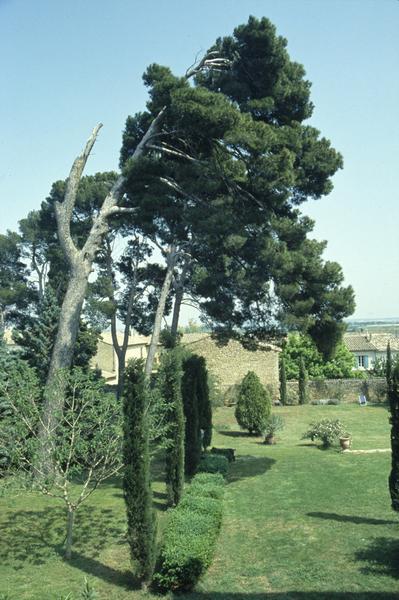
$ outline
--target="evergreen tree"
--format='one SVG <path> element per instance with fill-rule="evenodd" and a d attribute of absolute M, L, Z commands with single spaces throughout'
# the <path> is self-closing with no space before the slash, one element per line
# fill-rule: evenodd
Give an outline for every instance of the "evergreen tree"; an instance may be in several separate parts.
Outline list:
<path fill-rule="evenodd" d="M 399 512 L 399 365 L 397 362 L 392 370 L 388 385 L 388 394 L 390 413 L 391 434 L 390 432 L 392 454 L 391 461 L 391 470 L 389 478 L 389 489 L 391 497 L 391 505 L 394 511 Z"/>
<path fill-rule="evenodd" d="M 167 499 L 169 505 L 174 506 L 178 504 L 182 495 L 184 484 L 184 417 L 182 395 L 182 358 L 180 349 L 176 348 L 164 353 L 162 357 L 159 375 L 159 384 L 162 396 L 169 407 L 168 413 L 170 426 L 168 431 L 169 443 L 167 446 L 165 459 L 166 465 L 166 475 Z"/>
<path fill-rule="evenodd" d="M 235 411 L 235 416 L 237 421 L 241 428 L 248 430 L 252 434 L 261 434 L 271 411 L 271 402 L 270 395 L 261 383 L 257 375 L 253 372 L 249 371 L 243 380 L 240 386 L 237 403 Z"/>
<path fill-rule="evenodd" d="M 212 408 L 210 398 L 208 382 L 208 374 L 206 366 L 206 360 L 202 357 L 197 357 L 197 371 L 198 385 L 197 385 L 199 405 L 199 415 L 202 446 L 205 451 L 211 444 L 212 438 Z"/>
<path fill-rule="evenodd" d="M 191 476 L 195 473 L 199 463 L 201 455 L 201 432 L 198 390 L 197 367 L 197 357 L 194 354 L 184 361 L 184 369 L 182 381 L 182 390 L 185 420 L 185 474 Z"/>
<path fill-rule="evenodd" d="M 14 329 L 13 336 L 15 341 L 22 349 L 21 356 L 36 371 L 42 384 L 46 381 L 59 320 L 60 308 L 56 295 L 51 286 L 47 285 L 45 289 L 42 301 L 38 304 L 37 314 L 29 317 L 25 322 L 23 330 Z M 97 349 L 98 332 L 88 327 L 86 323 L 81 320 L 79 326 L 79 330 L 75 346 L 72 366 L 88 368 L 90 360 L 96 353 Z"/>
<path fill-rule="evenodd" d="M 299 377 L 298 382 L 299 400 L 299 404 L 305 404 L 308 402 L 307 391 L 307 373 L 303 357 L 301 357 L 299 363 Z"/>
<path fill-rule="evenodd" d="M 127 514 L 128 530 L 127 534 L 131 557 L 138 566 L 138 574 L 144 583 L 150 583 L 155 563 L 155 550 L 156 526 L 151 487 L 147 413 L 147 407 L 143 366 L 141 360 L 129 364 L 127 368 L 123 400 L 124 422 L 124 438 L 123 455 L 124 467 L 123 488 Z"/>
<path fill-rule="evenodd" d="M 287 403 L 287 389 L 286 370 L 285 361 L 284 357 L 281 357 L 280 362 L 280 401 L 282 405 L 286 405 Z"/>
<path fill-rule="evenodd" d="M 392 382 L 392 372 L 393 368 L 392 361 L 392 355 L 390 346 L 390 342 L 388 342 L 387 346 L 386 363 L 385 368 L 387 385 L 388 393 L 390 389 Z"/>

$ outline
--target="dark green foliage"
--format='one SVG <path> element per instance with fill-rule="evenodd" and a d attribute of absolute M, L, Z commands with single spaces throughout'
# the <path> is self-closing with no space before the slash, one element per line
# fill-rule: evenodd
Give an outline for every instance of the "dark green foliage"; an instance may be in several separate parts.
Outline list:
<path fill-rule="evenodd" d="M 211 454 L 218 454 L 224 456 L 228 459 L 229 462 L 234 462 L 235 460 L 235 449 L 231 448 L 220 448 L 212 447 L 211 452 Z"/>
<path fill-rule="evenodd" d="M 282 405 L 286 405 L 288 400 L 287 393 L 287 386 L 286 371 L 285 360 L 283 356 L 282 355 L 279 362 L 280 388 L 280 401 Z"/>
<path fill-rule="evenodd" d="M 193 475 L 197 468 L 201 455 L 201 449 L 206 449 L 211 444 L 212 434 L 212 409 L 208 384 L 208 373 L 206 367 L 206 363 L 204 358 L 196 355 L 191 355 L 184 361 L 183 366 L 184 372 L 182 382 L 182 387 L 183 401 L 186 425 L 185 426 L 185 471 L 187 475 Z"/>
<path fill-rule="evenodd" d="M 184 417 L 182 395 L 182 359 L 180 349 L 177 348 L 163 353 L 159 374 L 159 388 L 166 404 L 169 406 L 168 417 L 170 428 L 169 426 L 168 435 L 169 443 L 166 449 L 165 458 L 166 473 L 165 474 L 168 504 L 173 506 L 179 503 L 183 491 L 184 483 Z"/>
<path fill-rule="evenodd" d="M 205 475 L 201 474 L 194 477 L 192 482 L 179 506 L 173 510 L 167 525 L 161 550 L 156 573 L 153 580 L 156 586 L 162 591 L 179 591 L 190 590 L 211 564 L 216 542 L 221 525 L 222 513 L 223 479 L 218 475 Z"/>
<path fill-rule="evenodd" d="M 392 382 L 392 370 L 393 372 L 392 355 L 390 345 L 388 341 L 387 348 L 386 363 L 385 368 L 385 372 L 388 390 L 390 390 Z"/>
<path fill-rule="evenodd" d="M 22 349 L 21 356 L 31 367 L 35 368 L 40 380 L 44 384 L 46 380 L 58 327 L 58 323 L 61 309 L 55 293 L 49 284 L 45 290 L 43 298 L 37 308 L 37 315 L 32 315 L 25 321 L 23 330 L 14 329 L 13 336 L 15 341 Z M 84 322 L 80 321 L 79 330 L 75 346 L 72 366 L 87 369 L 91 358 L 95 355 L 97 350 L 98 332 L 92 329 Z"/>
<path fill-rule="evenodd" d="M 302 405 L 308 403 L 307 384 L 307 372 L 305 366 L 305 362 L 302 356 L 300 359 L 299 369 L 298 390 L 299 405 L 300 404 Z"/>
<path fill-rule="evenodd" d="M 124 440 L 123 453 L 124 469 L 123 486 L 127 515 L 128 528 L 127 537 L 130 548 L 130 553 L 133 560 L 138 567 L 138 575 L 146 582 L 150 582 L 155 562 L 155 542 L 156 532 L 155 515 L 152 503 L 152 494 L 150 480 L 149 445 L 148 436 L 147 405 L 143 367 L 141 361 L 129 363 L 127 370 L 123 401 L 124 421 Z"/>
<path fill-rule="evenodd" d="M 229 464 L 229 460 L 224 456 L 219 455 L 215 454 L 206 454 L 201 457 L 201 459 L 197 469 L 198 473 L 210 473 L 214 474 L 218 473 L 226 477 L 228 472 Z"/>
<path fill-rule="evenodd" d="M 250 371 L 244 378 L 240 386 L 237 404 L 235 410 L 235 416 L 240 427 L 247 430 L 252 434 L 261 434 L 271 410 L 271 402 L 270 395 L 261 383 L 258 377 L 254 372 Z"/>
<path fill-rule="evenodd" d="M 388 381 L 388 395 L 390 414 L 391 433 L 390 433 L 392 454 L 391 463 L 391 471 L 389 477 L 389 489 L 391 497 L 391 503 L 393 510 L 399 512 L 399 364 L 397 361 L 394 366 L 392 366 L 390 371 L 391 375 Z M 392 365 L 392 360 L 389 355 L 389 359 Z"/>

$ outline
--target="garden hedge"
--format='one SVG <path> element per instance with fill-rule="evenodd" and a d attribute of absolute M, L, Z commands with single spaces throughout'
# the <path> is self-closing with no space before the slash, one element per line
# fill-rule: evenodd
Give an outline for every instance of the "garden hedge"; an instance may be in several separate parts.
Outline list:
<path fill-rule="evenodd" d="M 178 591 L 190 590 L 204 573 L 211 563 L 222 519 L 224 478 L 220 473 L 199 473 L 192 480 L 178 506 L 171 511 L 170 517 L 165 531 L 163 544 L 161 548 L 156 571 L 153 580 L 157 589 L 164 592 L 169 590 Z"/>

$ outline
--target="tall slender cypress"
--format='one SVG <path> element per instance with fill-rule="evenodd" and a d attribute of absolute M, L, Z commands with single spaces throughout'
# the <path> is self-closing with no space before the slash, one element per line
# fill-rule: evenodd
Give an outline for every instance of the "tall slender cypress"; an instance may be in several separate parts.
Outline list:
<path fill-rule="evenodd" d="M 302 356 L 299 363 L 299 378 L 298 382 L 299 404 L 306 404 L 308 400 L 307 393 L 307 372 L 305 366 L 305 362 Z"/>
<path fill-rule="evenodd" d="M 160 390 L 165 401 L 169 406 L 168 416 L 170 425 L 168 434 L 169 438 L 169 443 L 166 450 L 165 461 L 165 472 L 167 491 L 167 500 L 169 505 L 174 506 L 178 504 L 182 495 L 184 484 L 184 417 L 181 388 L 182 382 L 182 365 L 181 352 L 179 348 L 175 348 L 163 354 L 159 377 L 160 379 Z"/>
<path fill-rule="evenodd" d="M 386 376 L 387 386 L 388 392 L 390 388 L 392 383 L 392 357 L 390 345 L 390 344 L 389 340 L 387 345 L 386 366 Z"/>
<path fill-rule="evenodd" d="M 206 362 L 204 358 L 196 355 L 197 377 L 197 391 L 199 406 L 199 422 L 201 434 L 202 447 L 205 451 L 211 444 L 212 438 L 212 409 L 209 392 L 208 379 L 208 374 L 206 366 Z"/>
<path fill-rule="evenodd" d="M 131 556 L 137 567 L 138 575 L 145 585 L 150 583 L 155 563 L 155 550 L 156 524 L 154 512 L 150 479 L 149 436 L 148 432 L 147 407 L 145 381 L 142 361 L 131 361 L 126 370 L 125 386 L 123 400 L 124 422 L 124 442 L 123 453 L 124 467 L 123 488 L 127 514 L 128 531 L 127 535 Z"/>
<path fill-rule="evenodd" d="M 200 460 L 202 447 L 199 402 L 198 377 L 198 369 L 197 356 L 192 355 L 184 361 L 182 384 L 182 390 L 185 421 L 185 473 L 190 476 L 195 473 Z"/>
<path fill-rule="evenodd" d="M 283 356 L 280 361 L 280 370 L 279 368 L 280 374 L 280 401 L 282 405 L 286 405 L 287 403 L 287 386 L 286 371 L 285 360 Z"/>
<path fill-rule="evenodd" d="M 388 378 L 388 367 L 387 369 L 388 391 L 388 396 L 390 412 L 390 418 L 391 430 L 390 434 L 392 454 L 391 457 L 391 471 L 389 477 L 389 489 L 391 497 L 391 505 L 394 511 L 399 512 L 399 364 L 392 365 L 392 360 L 389 351 L 389 357 L 387 355 L 387 368 L 389 359 L 390 369 Z"/>

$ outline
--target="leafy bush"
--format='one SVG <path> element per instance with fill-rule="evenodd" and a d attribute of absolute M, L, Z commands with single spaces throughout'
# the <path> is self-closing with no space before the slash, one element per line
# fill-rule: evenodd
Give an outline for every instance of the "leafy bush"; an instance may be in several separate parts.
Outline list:
<path fill-rule="evenodd" d="M 220 528 L 222 517 L 223 478 L 218 474 L 198 474 L 193 479 L 178 507 L 172 511 L 165 531 L 164 540 L 160 553 L 157 570 L 153 580 L 156 587 L 161 591 L 171 590 L 176 591 L 190 590 L 209 566 L 212 560 L 216 541 Z"/>
<path fill-rule="evenodd" d="M 250 433 L 261 434 L 271 410 L 271 400 L 270 395 L 261 383 L 257 375 L 253 372 L 249 371 L 242 381 L 239 391 L 238 399 L 235 411 L 235 416 L 237 421 L 241 428 L 248 430 Z"/>
<path fill-rule="evenodd" d="M 200 474 L 201 472 L 210 473 L 219 473 L 225 477 L 227 475 L 229 463 L 228 459 L 225 456 L 212 454 L 204 454 L 201 459 L 197 470 Z"/>
<path fill-rule="evenodd" d="M 310 439 L 313 441 L 318 439 L 322 442 L 322 446 L 326 448 L 330 446 L 340 437 L 347 433 L 343 425 L 339 419 L 323 419 L 318 422 L 312 422 L 308 431 L 303 434 L 302 439 Z"/>

